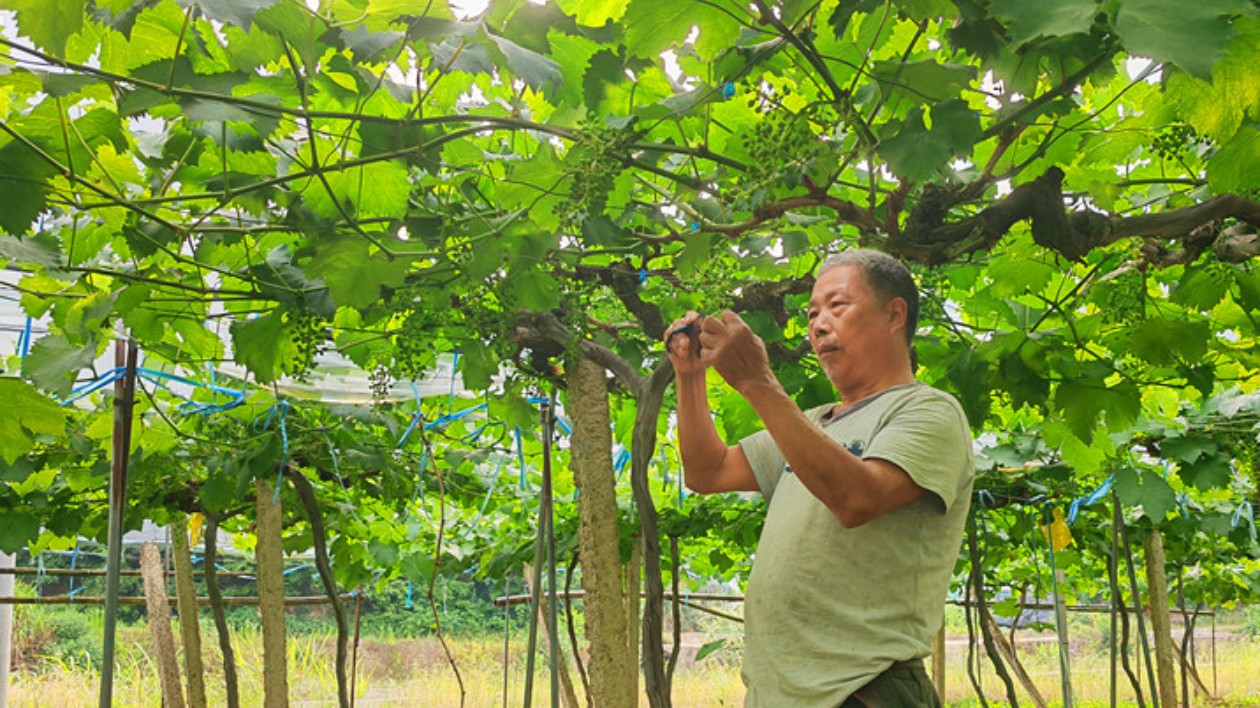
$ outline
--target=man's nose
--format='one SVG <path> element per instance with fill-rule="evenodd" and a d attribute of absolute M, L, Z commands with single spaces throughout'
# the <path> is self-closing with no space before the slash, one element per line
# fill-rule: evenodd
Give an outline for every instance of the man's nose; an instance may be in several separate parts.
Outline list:
<path fill-rule="evenodd" d="M 809 323 L 808 334 L 811 340 L 815 340 L 820 336 L 830 332 L 830 325 L 825 314 L 819 314 Z"/>

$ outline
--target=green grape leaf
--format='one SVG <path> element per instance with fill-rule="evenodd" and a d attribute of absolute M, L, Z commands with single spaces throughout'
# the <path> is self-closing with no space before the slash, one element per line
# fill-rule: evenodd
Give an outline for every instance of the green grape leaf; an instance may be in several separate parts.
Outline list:
<path fill-rule="evenodd" d="M 283 322 L 281 314 L 277 311 L 270 314 L 245 321 L 232 322 L 231 333 L 234 360 L 254 374 L 259 384 L 271 383 L 280 377 L 285 356 L 291 354 L 290 340 L 287 334 L 287 325 Z"/>
<path fill-rule="evenodd" d="M 1218 449 L 1216 442 L 1210 438 L 1197 435 L 1192 436 L 1167 438 L 1158 442 L 1159 454 L 1163 457 L 1177 460 L 1187 463 L 1195 463 L 1201 456 L 1215 454 Z"/>
<path fill-rule="evenodd" d="M 840 0 L 827 20 L 837 37 L 843 38 L 850 22 L 854 14 L 859 13 L 867 14 L 885 4 L 879 0 Z"/>
<path fill-rule="evenodd" d="M 514 269 L 510 277 L 509 284 L 515 297 L 515 305 L 538 312 L 548 311 L 557 308 L 560 303 L 560 292 L 559 287 L 554 278 L 548 274 L 536 268 L 526 267 L 527 268 Z"/>
<path fill-rule="evenodd" d="M 1209 324 L 1204 321 L 1187 322 L 1175 320 L 1151 319 L 1137 324 L 1130 332 L 1128 346 L 1131 353 L 1151 363 L 1166 365 L 1174 364 L 1181 360 L 1193 362 L 1198 360 L 1206 354 L 1211 332 Z"/>
<path fill-rule="evenodd" d="M 41 525 L 39 519 L 23 511 L 10 509 L 4 512 L 4 523 L 0 524 L 0 551 L 9 554 L 16 554 L 25 546 L 39 536 Z"/>
<path fill-rule="evenodd" d="M 220 468 L 209 475 L 204 483 L 200 486 L 199 497 L 205 509 L 210 512 L 219 512 L 227 510 L 234 504 L 238 502 L 237 491 L 237 482 L 234 476 L 225 468 Z"/>
<path fill-rule="evenodd" d="M 344 237 L 318 242 L 316 246 L 316 255 L 302 268 L 310 279 L 323 278 L 336 305 L 358 308 L 380 301 L 382 287 L 396 288 L 404 282 L 410 264 L 403 258 L 388 259 L 364 239 L 356 237 Z"/>
<path fill-rule="evenodd" d="M 354 55 L 356 61 L 363 61 L 377 57 L 386 49 L 393 46 L 406 35 L 395 31 L 375 32 L 369 31 L 365 26 L 357 26 L 351 30 L 341 29 L 340 34 L 341 41 Z"/>
<path fill-rule="evenodd" d="M 996 0 L 989 6 L 992 16 L 1011 21 L 1008 28 L 1011 43 L 1024 44 L 1039 37 L 1049 38 L 1072 34 L 1088 32 L 1100 10 L 1098 0 L 1058 0 L 1052 3 L 1044 3 L 1039 0 Z"/>
<path fill-rule="evenodd" d="M 1229 290 L 1232 279 L 1230 272 L 1218 264 L 1210 263 L 1202 266 L 1188 267 L 1173 292 L 1171 298 L 1174 303 L 1194 308 L 1203 311 L 1212 310 L 1225 296 Z"/>
<path fill-rule="evenodd" d="M 897 135 L 880 143 L 877 149 L 878 154 L 885 159 L 894 173 L 900 177 L 917 182 L 928 180 L 950 160 L 950 150 L 948 145 L 928 130 L 924 122 L 921 109 L 914 109 L 908 116 Z"/>
<path fill-rule="evenodd" d="M 1054 406 L 1073 433 L 1087 443 L 1092 440 L 1100 415 L 1105 414 L 1107 427 L 1112 430 L 1120 430 L 1134 423 L 1141 412 L 1141 393 L 1131 382 L 1122 382 L 1111 388 L 1100 380 L 1089 378 L 1080 378 L 1061 382 L 1055 392 Z"/>
<path fill-rule="evenodd" d="M 493 376 L 498 372 L 498 363 L 484 344 L 475 340 L 471 340 L 460 346 L 460 370 L 464 387 L 473 390 L 486 390 L 491 386 Z"/>
<path fill-rule="evenodd" d="M 35 471 L 31 460 L 24 456 L 25 450 L 16 453 L 10 461 L 7 450 L 0 447 L 0 482 L 17 483 L 22 483 Z M 17 441 L 21 432 L 13 436 L 12 440 L 5 438 L 0 440 L 0 446 L 7 442 L 11 444 Z M 4 430 L 12 426 L 14 421 L 6 421 L 0 420 L 0 430 Z M 0 390 L 6 387 L 0 382 Z M 8 379 L 0 379 L 1 382 Z"/>
<path fill-rule="evenodd" d="M 654 58 L 672 45 L 681 45 L 696 26 L 700 29 L 695 43 L 696 53 L 704 60 L 711 59 L 734 44 L 739 35 L 740 24 L 727 8 L 717 3 L 681 2 L 674 0 L 630 0 L 624 22 L 626 29 L 625 42 L 628 50 L 632 55 Z"/>
<path fill-rule="evenodd" d="M 629 0 L 556 0 L 556 4 L 565 14 L 573 16 L 578 24 L 593 27 L 602 27 L 609 21 L 618 21 L 624 16 Z"/>
<path fill-rule="evenodd" d="M 64 58 L 67 40 L 82 29 L 84 20 L 84 0 L 6 0 L 4 8 L 15 12 L 19 33 L 29 37 L 36 46 L 41 47 L 54 56 Z"/>
<path fill-rule="evenodd" d="M 1229 42 L 1232 29 L 1229 16 L 1253 11 L 1247 0 L 1219 0 L 1208 3 L 1187 3 L 1180 0 L 1121 0 L 1114 25 L 1127 50 L 1134 54 L 1149 57 L 1160 62 L 1173 62 L 1192 75 L 1205 80 L 1211 80 L 1211 70 Z"/>
<path fill-rule="evenodd" d="M 886 97 L 895 94 L 905 96 L 918 103 L 936 103 L 955 97 L 959 92 L 967 88 L 976 77 L 976 69 L 970 66 L 938 62 L 931 59 L 916 62 L 878 61 L 872 65 L 872 74 L 879 83 L 880 89 Z"/>
<path fill-rule="evenodd" d="M 494 45 L 502 55 L 507 66 L 515 76 L 525 82 L 529 87 L 550 97 L 563 82 L 560 64 L 548 57 L 521 46 L 505 38 L 494 35 L 489 35 Z"/>
<path fill-rule="evenodd" d="M 54 170 L 45 160 L 21 143 L 13 141 L 0 147 L 0 182 L 5 185 L 4 199 L 0 199 L 0 231 L 13 235 L 23 235 L 46 207 L 47 186 L 44 181 L 52 177 Z"/>
<path fill-rule="evenodd" d="M 96 345 L 94 341 L 80 347 L 72 344 L 62 335 L 47 335 L 36 342 L 22 363 L 22 375 L 41 389 L 50 392 L 63 399 L 68 397 L 81 370 L 91 365 L 96 357 Z"/>
<path fill-rule="evenodd" d="M 41 265 L 47 268 L 59 268 L 64 266 L 65 259 L 57 242 L 46 236 L 37 236 L 26 238 L 13 237 L 0 234 L 0 260 L 6 260 L 15 263 L 32 263 Z"/>
<path fill-rule="evenodd" d="M 274 5 L 281 0 L 176 0 L 182 7 L 199 6 L 207 17 L 218 21 L 232 24 L 248 31 L 257 13 Z"/>
<path fill-rule="evenodd" d="M 1209 186 L 1217 193 L 1224 193 L 1256 189 L 1255 170 L 1255 164 L 1260 164 L 1260 131 L 1251 126 L 1244 126 L 1226 143 L 1208 163 L 1207 172 Z"/>
<path fill-rule="evenodd" d="M 1232 477 L 1232 470 L 1230 457 L 1226 454 L 1218 452 L 1216 454 L 1206 455 L 1193 462 L 1183 463 L 1178 470 L 1178 474 L 1184 482 L 1200 490 L 1221 489 L 1228 487 Z"/>
<path fill-rule="evenodd" d="M 1157 524 L 1161 522 L 1173 511 L 1177 508 L 1176 493 L 1163 477 L 1151 471 L 1131 468 L 1122 468 L 1116 472 L 1114 486 L 1121 503 L 1131 507 L 1140 506 L 1145 516 Z"/>
<path fill-rule="evenodd" d="M 53 436 L 62 433 L 65 413 L 61 407 L 20 379 L 9 377 L 0 377 L 0 397 L 5 403 L 0 409 L 0 457 L 11 465 L 34 446 L 36 435 Z"/>

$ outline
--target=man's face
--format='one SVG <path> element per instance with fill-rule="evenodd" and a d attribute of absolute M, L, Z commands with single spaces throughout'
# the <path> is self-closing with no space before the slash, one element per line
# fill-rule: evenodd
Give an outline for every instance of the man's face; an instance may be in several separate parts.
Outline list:
<path fill-rule="evenodd" d="M 878 367 L 880 363 L 874 358 L 888 356 L 887 346 L 892 324 L 888 308 L 881 304 L 867 284 L 861 268 L 855 265 L 841 265 L 828 270 L 816 280 L 807 311 L 810 343 L 824 371 L 832 381 L 838 384 L 840 377 L 851 377 L 857 371 Z"/>

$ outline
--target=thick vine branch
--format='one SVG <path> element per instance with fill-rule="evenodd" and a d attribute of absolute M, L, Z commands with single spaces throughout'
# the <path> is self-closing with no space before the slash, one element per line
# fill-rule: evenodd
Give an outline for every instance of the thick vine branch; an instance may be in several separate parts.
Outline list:
<path fill-rule="evenodd" d="M 1063 171 L 1052 167 L 1039 178 L 1018 187 L 1007 196 L 973 216 L 947 222 L 950 209 L 962 203 L 958 192 L 942 187 L 928 187 L 912 210 L 901 234 L 889 238 L 885 247 L 891 254 L 926 264 L 940 264 L 974 252 L 991 250 L 1018 221 L 1029 220 L 1036 243 L 1077 261 L 1090 251 L 1125 238 L 1139 237 L 1187 242 L 1205 238 L 1204 227 L 1219 225 L 1223 219 L 1233 218 L 1260 229 L 1260 203 L 1232 194 L 1222 195 L 1197 205 L 1129 217 L 1115 216 L 1093 211 L 1069 212 L 1065 207 L 1062 191 Z M 1260 253 L 1260 238 L 1231 231 L 1221 242 L 1221 252 L 1226 260 L 1244 260 Z"/>

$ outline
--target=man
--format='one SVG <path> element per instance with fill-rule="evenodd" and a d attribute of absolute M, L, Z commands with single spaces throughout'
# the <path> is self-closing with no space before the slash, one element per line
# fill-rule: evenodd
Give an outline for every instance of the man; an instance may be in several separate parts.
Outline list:
<path fill-rule="evenodd" d="M 971 445 L 965 413 L 950 395 L 914 381 L 912 338 L 918 323 L 918 291 L 908 270 L 894 258 L 875 251 L 853 250 L 829 258 L 820 269 L 808 304 L 809 338 L 820 365 L 839 394 L 839 403 L 801 412 L 772 374 L 763 342 L 732 312 L 701 318 L 694 312 L 672 324 L 665 343 L 676 372 L 679 444 L 687 485 L 696 492 L 761 491 L 769 506 L 746 593 L 746 645 L 743 672 L 747 707 L 940 706 L 922 663 L 942 622 L 944 602 L 961 541 L 973 483 Z M 710 366 L 752 405 L 766 428 L 731 447 L 721 440 L 711 418 L 704 373 Z"/>

